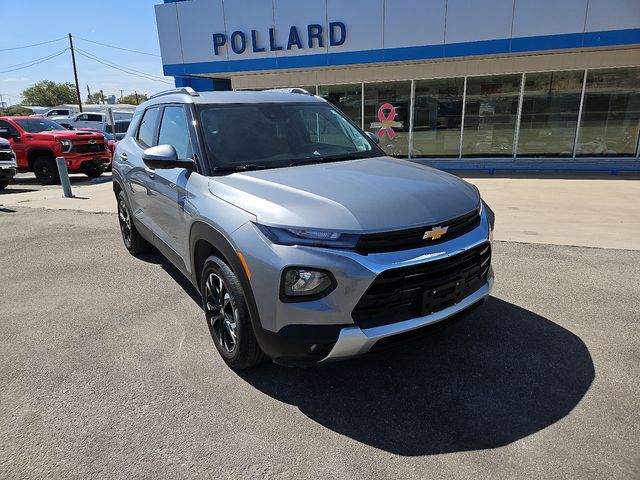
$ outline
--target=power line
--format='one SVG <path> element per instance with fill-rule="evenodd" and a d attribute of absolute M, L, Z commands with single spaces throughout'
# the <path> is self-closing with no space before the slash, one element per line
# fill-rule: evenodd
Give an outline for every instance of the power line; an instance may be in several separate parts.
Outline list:
<path fill-rule="evenodd" d="M 42 58 L 32 62 L 27 65 L 15 68 L 0 71 L 0 74 L 2 74 L 20 70 L 25 69 L 52 59 L 61 55 L 70 49 L 66 48 L 56 53 Z"/>
<path fill-rule="evenodd" d="M 103 59 L 83 50 L 76 47 L 75 50 L 81 55 L 102 64 L 123 72 L 131 75 L 136 76 L 150 80 L 156 81 L 168 84 L 173 84 L 161 77 L 156 76 L 114 63 Z"/>
<path fill-rule="evenodd" d="M 29 48 L 33 47 L 52 43 L 66 39 L 66 37 L 61 37 L 55 39 L 43 42 L 27 45 L 15 47 L 7 48 L 0 49 L 0 52 L 5 51 L 17 50 L 20 49 Z"/>
<path fill-rule="evenodd" d="M 46 55 L 46 56 L 27 61 L 16 64 L 0 67 L 2 69 L 9 69 L 15 67 L 19 67 L 25 65 L 30 64 L 37 61 L 48 58 L 49 56 L 64 52 L 67 49 L 63 49 L 63 50 L 56 52 L 53 54 Z"/>
<path fill-rule="evenodd" d="M 149 56 L 160 57 L 160 55 L 126 48 L 107 44 L 95 41 L 84 38 L 83 37 L 75 36 L 74 38 L 84 41 L 114 49 L 136 53 Z"/>

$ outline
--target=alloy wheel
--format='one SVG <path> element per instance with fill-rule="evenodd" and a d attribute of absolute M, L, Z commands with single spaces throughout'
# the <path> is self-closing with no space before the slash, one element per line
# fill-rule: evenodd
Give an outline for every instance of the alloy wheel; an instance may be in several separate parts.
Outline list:
<path fill-rule="evenodd" d="M 124 243 L 128 249 L 131 245 L 132 231 L 131 218 L 124 200 L 120 199 L 118 203 L 118 215 L 120 227 Z"/>
<path fill-rule="evenodd" d="M 237 311 L 234 300 L 231 296 L 225 283 L 219 275 L 211 273 L 207 279 L 204 293 L 206 313 L 213 335 L 217 343 L 229 354 L 233 353 L 237 347 Z"/>

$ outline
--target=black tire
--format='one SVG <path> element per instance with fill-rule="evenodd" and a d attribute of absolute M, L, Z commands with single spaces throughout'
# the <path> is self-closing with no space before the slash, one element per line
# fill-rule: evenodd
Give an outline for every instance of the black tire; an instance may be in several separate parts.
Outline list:
<path fill-rule="evenodd" d="M 54 159 L 46 156 L 42 156 L 35 159 L 33 163 L 33 171 L 38 181 L 45 185 L 50 185 L 60 183 L 59 174 Z"/>
<path fill-rule="evenodd" d="M 97 168 L 85 171 L 85 175 L 90 178 L 96 178 L 101 176 L 105 171 L 105 167 L 97 167 Z"/>
<path fill-rule="evenodd" d="M 201 275 L 200 284 L 202 295 L 203 308 L 212 339 L 224 361 L 230 367 L 236 370 L 248 369 L 259 364 L 267 358 L 260 348 L 254 333 L 243 290 L 237 277 L 224 261 L 215 256 L 210 256 L 205 262 Z M 231 339 L 234 344 L 230 347 Z M 236 336 L 231 335 L 232 330 Z"/>
<path fill-rule="evenodd" d="M 151 244 L 139 234 L 133 222 L 124 192 L 120 191 L 117 196 L 118 208 L 118 219 L 123 240 L 125 246 L 132 255 L 144 253 L 151 249 Z"/>
<path fill-rule="evenodd" d="M 10 181 L 4 181 L 0 182 L 0 190 L 3 190 L 9 185 Z"/>

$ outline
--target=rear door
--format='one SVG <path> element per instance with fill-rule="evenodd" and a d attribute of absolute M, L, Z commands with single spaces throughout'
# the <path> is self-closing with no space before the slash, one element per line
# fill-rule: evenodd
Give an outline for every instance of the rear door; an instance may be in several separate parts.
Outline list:
<path fill-rule="evenodd" d="M 142 154 L 145 149 L 157 144 L 157 128 L 162 107 L 156 106 L 147 109 L 142 113 L 142 117 L 134 133 L 118 145 L 118 169 L 123 175 L 127 190 L 127 195 L 131 211 L 135 218 L 155 233 L 156 229 L 155 224 L 148 211 L 149 196 L 148 191 L 148 174 L 145 170 L 147 168 L 142 159 Z"/>
<path fill-rule="evenodd" d="M 189 212 L 189 202 L 192 176 L 199 174 L 190 172 L 183 168 L 168 169 L 146 170 L 147 175 L 148 213 L 152 217 L 157 229 L 156 233 L 159 239 L 173 250 L 183 262 L 187 257 L 188 247 L 188 233 L 187 229 Z M 169 144 L 174 147 L 180 159 L 194 158 L 192 142 L 186 108 L 182 105 L 166 105 L 163 110 L 159 127 L 157 145 Z"/>

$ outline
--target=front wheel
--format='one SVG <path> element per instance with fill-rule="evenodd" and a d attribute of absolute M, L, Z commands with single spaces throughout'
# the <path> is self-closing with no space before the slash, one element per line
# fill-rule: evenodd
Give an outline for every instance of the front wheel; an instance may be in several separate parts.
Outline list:
<path fill-rule="evenodd" d="M 56 165 L 53 159 L 45 156 L 46 157 L 39 157 L 34 160 L 33 167 L 33 171 L 38 181 L 45 185 L 49 185 L 59 183 L 59 176 Z"/>
<path fill-rule="evenodd" d="M 7 181 L 3 181 L 1 182 L 0 183 L 0 190 L 4 190 L 9 184 L 11 182 Z"/>
<path fill-rule="evenodd" d="M 93 169 L 88 170 L 84 172 L 87 177 L 91 178 L 95 178 L 100 177 L 105 170 L 105 167 L 101 166 Z"/>
<path fill-rule="evenodd" d="M 204 310 L 211 336 L 221 356 L 228 366 L 237 370 L 250 368 L 262 362 L 266 358 L 259 346 L 253 330 L 243 290 L 237 277 L 224 261 L 215 256 L 211 256 L 205 262 L 200 282 Z"/>

